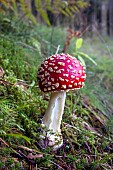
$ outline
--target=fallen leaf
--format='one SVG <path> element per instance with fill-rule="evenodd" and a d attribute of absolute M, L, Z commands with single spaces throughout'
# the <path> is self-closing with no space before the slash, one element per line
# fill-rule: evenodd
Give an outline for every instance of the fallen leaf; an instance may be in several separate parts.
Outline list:
<path fill-rule="evenodd" d="M 43 157 L 43 154 L 38 154 L 34 155 L 31 153 L 30 152 L 27 156 L 27 158 L 32 159 L 40 158 Z"/>

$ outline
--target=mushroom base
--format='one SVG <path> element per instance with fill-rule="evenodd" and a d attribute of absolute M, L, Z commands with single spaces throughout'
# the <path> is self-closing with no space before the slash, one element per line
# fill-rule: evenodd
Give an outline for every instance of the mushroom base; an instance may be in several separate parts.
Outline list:
<path fill-rule="evenodd" d="M 54 151 L 60 148 L 63 144 L 63 139 L 61 133 L 54 133 L 50 131 L 47 131 L 47 133 L 44 129 L 43 132 L 41 136 L 40 137 L 40 144 L 43 149 L 48 148 L 46 147 L 51 147 L 53 151 Z"/>
<path fill-rule="evenodd" d="M 58 149 L 63 145 L 63 141 L 61 133 L 57 134 L 53 133 L 55 134 L 50 135 L 48 138 L 49 141 L 48 146 L 52 146 L 53 148 L 53 150 L 57 150 Z"/>

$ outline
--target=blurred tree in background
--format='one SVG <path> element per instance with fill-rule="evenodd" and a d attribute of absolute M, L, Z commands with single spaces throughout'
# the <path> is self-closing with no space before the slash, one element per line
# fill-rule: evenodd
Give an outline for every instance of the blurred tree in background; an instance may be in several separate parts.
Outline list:
<path fill-rule="evenodd" d="M 88 29 L 91 34 L 95 32 L 95 29 L 99 31 L 100 34 L 106 35 L 113 36 L 113 0 L 61 0 L 0 0 L 0 12 L 5 14 L 14 16 L 15 15 L 21 17 L 21 19 L 26 19 L 31 20 L 34 24 L 39 23 L 46 23 L 48 26 L 55 25 L 67 26 L 72 28 L 76 30 L 80 30 L 83 31 L 88 28 Z"/>

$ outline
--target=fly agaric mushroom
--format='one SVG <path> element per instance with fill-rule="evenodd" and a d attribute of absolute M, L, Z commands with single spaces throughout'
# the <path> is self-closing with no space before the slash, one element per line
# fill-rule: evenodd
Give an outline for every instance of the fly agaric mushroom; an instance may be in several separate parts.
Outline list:
<path fill-rule="evenodd" d="M 47 133 L 48 142 L 48 146 L 53 146 L 55 150 L 56 149 L 63 145 L 63 141 L 60 126 L 61 126 L 61 122 L 64 109 L 66 94 L 67 91 L 81 88 L 84 86 L 84 82 L 86 78 L 85 68 L 82 65 L 76 58 L 71 56 L 68 54 L 60 53 L 62 54 L 56 54 L 51 56 L 44 61 L 38 71 L 38 80 L 40 89 L 44 92 L 51 92 L 51 95 L 49 104 L 45 114 L 43 118 L 42 119 L 42 124 L 49 130 Z M 48 132 L 51 131 L 52 133 Z"/>

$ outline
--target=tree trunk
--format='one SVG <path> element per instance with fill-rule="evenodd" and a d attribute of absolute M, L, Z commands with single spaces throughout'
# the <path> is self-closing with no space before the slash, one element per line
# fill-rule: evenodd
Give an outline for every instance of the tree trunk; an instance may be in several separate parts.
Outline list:
<path fill-rule="evenodd" d="M 106 35 L 107 33 L 107 5 L 106 0 L 103 0 L 102 3 L 101 10 L 102 16 L 101 14 L 102 18 L 102 20 L 101 23 L 102 21 L 101 25 L 102 29 L 101 30 L 102 35 Z"/>
<path fill-rule="evenodd" d="M 109 28 L 108 29 L 109 35 L 113 37 L 113 0 L 109 0 L 108 5 L 108 14 L 109 24 L 108 22 Z"/>

